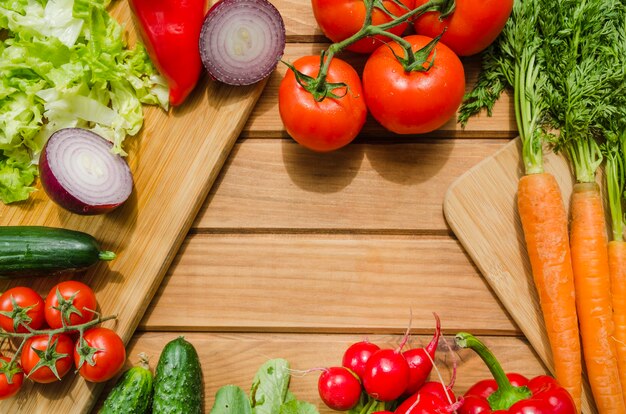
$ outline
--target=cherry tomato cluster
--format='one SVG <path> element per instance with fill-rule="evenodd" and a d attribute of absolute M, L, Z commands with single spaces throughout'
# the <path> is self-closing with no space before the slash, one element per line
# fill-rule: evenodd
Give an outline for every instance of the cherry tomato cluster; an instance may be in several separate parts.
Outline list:
<path fill-rule="evenodd" d="M 323 33 L 334 42 L 321 56 L 305 56 L 295 61 L 279 86 L 279 111 L 286 130 L 291 137 L 305 147 L 318 152 L 333 151 L 350 143 L 360 132 L 366 120 L 368 112 L 385 128 L 397 134 L 423 134 L 438 129 L 454 116 L 463 98 L 465 90 L 465 76 L 463 64 L 458 56 L 468 56 L 482 51 L 493 42 L 502 30 L 512 10 L 514 0 L 467 0 L 455 2 L 451 0 L 312 0 L 314 16 Z M 344 49 L 368 55 L 361 77 L 350 64 L 333 56 Z"/>
<path fill-rule="evenodd" d="M 342 366 L 324 369 L 318 380 L 318 389 L 321 400 L 331 409 L 341 411 L 350 410 L 367 399 L 369 405 L 380 404 L 395 408 L 395 413 L 406 413 L 410 407 L 416 408 L 415 402 L 418 400 L 433 403 L 439 401 L 440 407 L 449 407 L 455 399 L 450 389 L 438 382 L 426 382 L 432 370 L 435 354 L 441 331 L 438 317 L 434 337 L 425 348 L 414 348 L 403 351 L 408 335 L 397 349 L 381 348 L 377 345 L 366 340 L 352 344 L 346 350 L 342 359 Z M 391 411 L 378 411 L 382 413 Z M 437 411 L 425 411 L 431 413 Z"/>
<path fill-rule="evenodd" d="M 102 382 L 111 379 L 122 367 L 126 358 L 125 347 L 121 338 L 113 331 L 96 325 L 107 318 L 100 318 L 96 311 L 97 305 L 96 296 L 90 287 L 79 281 L 64 281 L 55 285 L 44 299 L 33 288 L 21 286 L 12 288 L 0 295 L 0 326 L 3 331 L 0 336 L 21 341 L 13 357 L 0 356 L 0 399 L 9 398 L 18 392 L 25 376 L 34 382 L 47 383 L 61 380 L 74 366 L 82 377 L 91 382 Z"/>

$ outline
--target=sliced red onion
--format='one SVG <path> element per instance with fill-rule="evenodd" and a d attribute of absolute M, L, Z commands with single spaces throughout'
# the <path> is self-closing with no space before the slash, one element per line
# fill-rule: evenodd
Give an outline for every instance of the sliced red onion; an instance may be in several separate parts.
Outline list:
<path fill-rule="evenodd" d="M 284 52 L 285 44 L 285 29 L 283 20 L 277 9 L 268 0 L 221 0 L 210 9 L 205 18 L 200 37 L 199 47 L 203 63 L 210 76 L 217 80 L 230 85 L 247 85 L 255 83 L 267 77 L 276 67 Z"/>
<path fill-rule="evenodd" d="M 81 128 L 64 128 L 52 134 L 43 149 L 39 164 L 40 180 L 47 195 L 59 205 L 72 212 L 85 215 L 103 214 L 112 210 L 126 201 L 132 192 L 133 182 L 131 171 L 125 160 L 120 156 L 111 152 L 112 144 L 95 133 Z"/>

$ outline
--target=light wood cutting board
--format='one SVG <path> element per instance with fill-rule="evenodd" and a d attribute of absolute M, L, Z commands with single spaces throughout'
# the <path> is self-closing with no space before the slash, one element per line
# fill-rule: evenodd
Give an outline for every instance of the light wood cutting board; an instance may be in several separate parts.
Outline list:
<path fill-rule="evenodd" d="M 54 205 L 40 189 L 29 202 L 20 205 L 0 206 L 0 225 L 41 225 L 62 227 L 84 231 L 94 235 L 105 249 L 114 251 L 119 255 L 114 261 L 101 264 L 77 278 L 85 282 L 95 290 L 100 310 L 104 315 L 117 314 L 117 321 L 103 325 L 115 329 L 127 344 L 178 249 L 265 85 L 265 81 L 246 87 L 231 87 L 204 79 L 186 103 L 168 114 L 158 108 L 146 108 L 144 128 L 138 136 L 128 138 L 125 148 L 129 153 L 128 160 L 134 175 L 134 193 L 122 207 L 107 215 L 95 217 L 84 217 L 71 214 Z M 0 403 L 0 413 L 89 413 L 103 386 L 88 383 L 71 372 L 59 384 L 37 385 L 28 380 L 18 396 Z M 45 295 L 53 285 L 71 276 L 0 281 L 0 292 L 17 285 L 28 285 Z M 112 12 L 128 28 L 130 43 L 135 40 L 134 27 L 126 1 L 117 1 Z M 132 361 L 137 361 L 136 355 L 128 355 Z"/>
<path fill-rule="evenodd" d="M 525 250 L 523 233 L 517 212 L 516 201 L 517 184 L 524 171 L 521 162 L 521 142 L 516 138 L 492 156 L 484 160 L 463 175 L 451 185 L 446 194 L 443 206 L 446 220 L 480 271 L 502 303 L 523 332 L 534 349 L 549 369 L 553 370 L 552 357 L 537 295 L 534 285 L 529 261 Z M 567 210 L 574 182 L 567 161 L 562 157 L 548 152 L 544 159 L 545 170 L 554 174 L 560 186 Z M 583 414 L 596 412 L 589 387 L 585 383 L 583 393 Z"/>

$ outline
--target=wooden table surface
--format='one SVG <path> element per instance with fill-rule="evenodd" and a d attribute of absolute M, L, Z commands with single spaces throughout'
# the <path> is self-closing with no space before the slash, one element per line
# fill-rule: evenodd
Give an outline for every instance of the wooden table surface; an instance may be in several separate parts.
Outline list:
<path fill-rule="evenodd" d="M 365 337 L 382 344 L 397 344 L 411 317 L 412 345 L 425 344 L 434 329 L 433 311 L 440 316 L 447 339 L 462 329 L 480 335 L 499 357 L 506 370 L 536 375 L 547 371 L 474 266 L 447 225 L 442 212 L 443 197 L 448 186 L 464 172 L 500 148 L 517 134 L 509 96 L 502 97 L 492 116 L 473 119 L 464 131 L 453 120 L 438 131 L 424 136 L 400 136 L 387 132 L 370 118 L 359 137 L 346 148 L 327 154 L 315 154 L 301 147 L 285 133 L 277 109 L 277 89 L 286 67 L 281 64 L 268 82 L 264 92 L 128 348 L 129 363 L 136 363 L 139 351 L 151 355 L 153 367 L 164 344 L 182 334 L 198 349 L 203 369 L 206 411 L 210 410 L 218 387 L 234 383 L 248 390 L 257 368 L 268 358 L 284 357 L 298 370 L 340 364 L 344 348 Z M 317 26 L 308 0 L 271 0 L 284 17 L 288 41 L 284 59 L 291 62 L 303 55 L 316 54 L 329 44 Z M 461 393 L 477 380 L 487 376 L 487 370 L 473 354 L 461 350 L 455 391 Z M 297 396 L 318 406 L 321 413 L 330 413 L 317 396 L 317 373 L 292 379 L 292 389 Z M 451 355 L 440 345 L 438 366 L 445 378 L 451 374 Z M 479 59 L 464 59 L 468 86 L 476 80 Z M 341 55 L 360 70 L 365 60 L 357 55 Z"/>

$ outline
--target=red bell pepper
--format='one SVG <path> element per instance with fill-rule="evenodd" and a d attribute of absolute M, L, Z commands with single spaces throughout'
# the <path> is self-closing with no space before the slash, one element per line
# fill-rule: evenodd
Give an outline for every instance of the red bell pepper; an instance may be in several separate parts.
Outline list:
<path fill-rule="evenodd" d="M 577 412 L 572 396 L 551 377 L 546 375 L 538 376 L 530 380 L 523 376 L 515 373 L 505 374 L 501 366 L 493 354 L 485 345 L 472 335 L 467 333 L 458 333 L 455 339 L 458 346 L 474 350 L 488 366 L 494 378 L 480 381 L 473 386 L 465 393 L 463 403 L 460 409 L 459 414 L 555 414 L 576 414 Z"/>
<path fill-rule="evenodd" d="M 129 4 L 138 24 L 141 36 L 146 46 L 147 51 L 155 66 L 166 79 L 169 87 L 169 103 L 174 106 L 181 104 L 194 88 L 198 81 L 202 70 L 202 64 L 199 49 L 199 39 L 206 11 L 206 0 L 129 0 Z"/>

